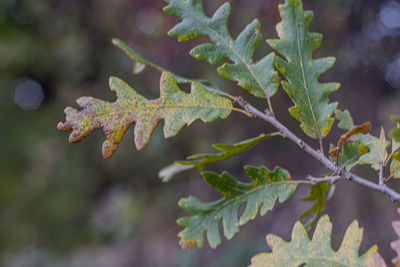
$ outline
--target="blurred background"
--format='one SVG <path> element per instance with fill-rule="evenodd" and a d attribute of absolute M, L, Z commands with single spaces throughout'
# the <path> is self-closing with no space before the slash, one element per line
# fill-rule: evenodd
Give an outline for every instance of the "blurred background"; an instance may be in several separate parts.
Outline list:
<path fill-rule="evenodd" d="M 160 0 L 0 0 L 0 265 L 15 267 L 58 266 L 116 266 L 248 266 L 252 255 L 266 250 L 265 234 L 276 233 L 289 240 L 294 221 L 312 204 L 297 201 L 308 195 L 308 187 L 301 187 L 292 199 L 283 205 L 278 204 L 274 211 L 249 223 L 230 242 L 224 238 L 221 246 L 212 251 L 206 243 L 205 248 L 182 251 L 178 244 L 177 234 L 181 229 L 175 221 L 186 214 L 176 206 L 180 198 L 194 195 L 209 201 L 219 199 L 218 193 L 204 182 L 197 171 L 185 172 L 167 184 L 161 182 L 157 176 L 158 170 L 174 161 L 199 152 L 211 152 L 213 143 L 232 143 L 273 130 L 260 120 L 250 120 L 239 114 L 233 114 L 226 120 L 219 120 L 212 124 L 197 122 L 185 129 L 176 137 L 163 140 L 161 125 L 156 129 L 148 146 L 139 154 L 133 146 L 133 133 L 130 129 L 112 159 L 103 161 L 100 148 L 105 136 L 100 130 L 77 145 L 68 144 L 68 135 L 56 130 L 57 123 L 65 119 L 63 111 L 67 105 L 75 106 L 75 99 L 83 95 L 89 95 L 113 101 L 116 97 L 107 87 L 109 75 L 121 77 L 142 94 L 152 99 L 159 96 L 159 73 L 149 69 L 137 77 L 132 74 L 132 62 L 110 43 L 113 36 L 122 39 L 148 58 L 178 74 L 193 78 L 204 78 L 234 94 L 242 94 L 261 108 L 265 105 L 231 83 L 218 77 L 214 67 L 191 58 L 188 53 L 202 38 L 181 44 L 165 34 L 180 20 L 163 14 L 162 9 L 166 4 Z M 388 130 L 393 126 L 388 116 L 400 112 L 400 1 L 352 0 L 304 0 L 304 7 L 316 13 L 310 30 L 324 33 L 324 42 L 314 56 L 336 56 L 336 66 L 322 77 L 322 81 L 339 81 L 343 87 L 331 96 L 331 101 L 340 101 L 340 108 L 349 108 L 357 124 L 369 120 L 373 123 L 373 133 L 378 135 L 381 124 Z M 356 218 L 365 229 L 362 252 L 376 243 L 388 263 L 394 255 L 389 242 L 396 239 L 390 221 L 400 218 L 395 212 L 398 206 L 379 194 L 349 183 L 339 183 L 327 210 L 334 225 L 334 247 L 338 248 L 345 229 Z M 243 180 L 247 179 L 242 168 L 243 164 L 264 165 L 270 168 L 279 165 L 289 170 L 294 178 L 304 178 L 308 173 L 316 176 L 323 173 L 322 167 L 293 144 L 274 138 L 266 141 L 251 150 L 225 162 L 210 166 L 215 172 L 226 170 Z M 232 0 L 232 13 L 229 24 L 234 37 L 256 16 L 261 22 L 264 39 L 276 37 L 275 26 L 280 20 L 276 0 Z M 318 145 L 302 134 L 296 121 L 288 115 L 287 109 L 292 104 L 281 90 L 272 100 L 279 118 L 293 130 L 313 145 Z M 222 4 L 223 0 L 204 0 L 209 16 Z M 376 182 L 376 174 L 366 167 L 357 167 L 356 172 Z M 271 50 L 262 41 L 255 58 L 260 58 Z M 335 142 L 341 133 L 335 126 L 326 143 Z M 393 180 L 390 185 L 400 191 L 400 184 Z"/>

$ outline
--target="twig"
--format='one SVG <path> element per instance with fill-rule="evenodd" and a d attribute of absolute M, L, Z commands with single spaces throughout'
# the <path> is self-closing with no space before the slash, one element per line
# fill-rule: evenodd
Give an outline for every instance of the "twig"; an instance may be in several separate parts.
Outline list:
<path fill-rule="evenodd" d="M 241 97 L 236 97 L 235 101 L 240 105 L 249 113 L 271 124 L 281 132 L 283 137 L 285 137 L 297 144 L 305 151 L 319 161 L 328 169 L 339 176 L 343 179 L 351 181 L 358 184 L 385 195 L 392 201 L 400 201 L 400 193 L 397 192 L 391 189 L 384 184 L 377 184 L 367 180 L 353 173 L 349 172 L 342 168 L 338 167 L 335 163 L 331 161 L 320 151 L 314 149 L 290 131 L 287 127 L 282 124 L 268 111 L 264 113 L 260 111 L 246 101 Z"/>
<path fill-rule="evenodd" d="M 395 176 L 392 174 L 387 178 L 385 179 L 385 183 L 386 183 Z"/>
<path fill-rule="evenodd" d="M 379 185 L 381 186 L 385 184 L 385 180 L 383 176 L 384 167 L 384 163 L 382 162 L 380 162 L 379 165 L 380 169 L 379 167 Z"/>
<path fill-rule="evenodd" d="M 308 176 L 307 179 L 314 183 L 329 182 L 332 184 L 338 181 L 339 180 L 344 179 L 339 175 L 335 175 L 337 176 L 331 176 L 316 178 L 317 177 Z"/>

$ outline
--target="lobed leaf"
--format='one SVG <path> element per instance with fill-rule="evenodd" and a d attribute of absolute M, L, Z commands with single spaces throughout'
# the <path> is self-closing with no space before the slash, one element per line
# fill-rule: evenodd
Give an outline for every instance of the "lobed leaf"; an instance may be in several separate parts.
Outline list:
<path fill-rule="evenodd" d="M 363 267 L 382 266 L 386 266 L 385 262 L 377 251 L 377 245 L 373 246 L 363 255 L 359 257 L 359 250 L 363 235 L 363 230 L 358 227 L 358 222 L 354 221 L 347 229 L 341 245 L 338 251 L 334 251 L 331 246 L 331 239 L 332 225 L 327 214 L 319 220 L 311 241 L 303 225 L 298 221 L 294 226 L 292 233 L 291 242 L 287 242 L 278 236 L 271 234 L 267 235 L 267 241 L 269 248 L 273 251 L 270 253 L 261 253 L 253 257 L 251 267 L 286 266 L 349 266 L 354 267 L 358 266 Z"/>
<path fill-rule="evenodd" d="M 337 83 L 326 83 L 322 84 L 318 82 L 319 76 L 333 66 L 335 58 L 331 57 L 314 60 L 312 57 L 313 51 L 317 49 L 320 45 L 322 40 L 322 35 L 318 33 L 313 33 L 307 32 L 313 16 L 312 11 L 303 11 L 301 0 L 286 0 L 284 5 L 279 5 L 279 9 L 282 20 L 276 27 L 280 39 L 273 39 L 267 40 L 268 44 L 278 52 L 282 57 L 275 56 L 275 65 L 278 70 L 287 81 L 282 81 L 283 88 L 295 105 L 289 109 L 290 114 L 299 121 L 304 132 L 312 138 L 321 139 L 328 134 L 334 121 L 331 117 L 337 106 L 337 102 L 329 103 L 329 95 L 341 86 Z"/>
<path fill-rule="evenodd" d="M 215 144 L 211 146 L 220 151 L 219 153 L 207 153 L 197 154 L 187 157 L 187 160 L 175 161 L 175 163 L 165 167 L 159 172 L 159 176 L 164 182 L 168 182 L 170 180 L 176 175 L 181 172 L 195 167 L 199 170 L 203 171 L 208 164 L 213 163 L 219 162 L 230 158 L 243 152 L 253 147 L 266 139 L 270 138 L 272 136 L 276 135 L 276 133 L 271 134 L 262 134 L 257 137 L 245 140 L 238 143 L 232 145 L 220 144 Z"/>
<path fill-rule="evenodd" d="M 139 94 L 123 81 L 115 77 L 110 78 L 110 89 L 116 92 L 117 100 L 112 103 L 91 97 L 81 97 L 76 101 L 83 109 L 79 110 L 69 107 L 65 108 L 66 122 L 58 124 L 58 129 L 64 131 L 72 131 L 69 138 L 69 142 L 79 142 L 99 128 L 103 128 L 107 140 L 103 143 L 103 157 L 108 158 L 112 156 L 130 125 L 135 123 L 134 131 L 136 149 L 141 150 L 146 146 L 154 129 L 160 121 L 164 119 L 164 134 L 165 138 L 176 135 L 185 124 L 190 125 L 193 121 L 200 119 L 204 122 L 211 122 L 218 118 L 226 118 L 233 108 L 231 101 L 216 94 L 208 92 L 198 83 L 192 83 L 192 89 L 190 94 L 181 91 L 172 75 L 163 71 L 160 83 L 160 98 L 149 100 Z"/>
<path fill-rule="evenodd" d="M 212 43 L 201 44 L 193 49 L 190 54 L 197 59 L 207 61 L 211 64 L 216 64 L 225 59 L 231 60 L 231 63 L 225 63 L 218 68 L 218 74 L 229 80 L 235 81 L 243 88 L 255 96 L 268 99 L 276 93 L 279 85 L 279 77 L 274 68 L 273 52 L 269 54 L 257 62 L 253 62 L 253 55 L 262 38 L 260 31 L 260 24 L 257 19 L 251 23 L 240 33 L 235 41 L 230 34 L 227 24 L 230 11 L 230 3 L 223 4 L 214 14 L 211 18 L 206 15 L 201 0 L 165 0 L 169 4 L 163 9 L 167 14 L 181 18 L 183 20 L 167 33 L 171 36 L 177 37 L 179 41 L 186 41 L 194 38 L 198 36 L 206 36 L 210 38 Z"/>
<path fill-rule="evenodd" d="M 305 226 L 307 230 L 310 230 L 311 228 L 318 219 L 322 213 L 326 208 L 327 202 L 331 197 L 333 193 L 335 185 L 332 185 L 328 182 L 321 182 L 323 183 L 318 183 L 310 187 L 310 193 L 309 197 L 301 199 L 301 201 L 311 202 L 315 201 L 314 205 L 307 211 L 300 216 L 299 220 L 312 216 L 307 222 Z"/>
<path fill-rule="evenodd" d="M 204 235 L 206 235 L 210 246 L 214 248 L 221 243 L 221 239 L 219 228 L 221 220 L 225 237 L 231 239 L 239 230 L 239 226 L 246 224 L 249 220 L 254 219 L 257 215 L 259 209 L 262 216 L 272 209 L 277 198 L 282 203 L 292 196 L 296 189 L 298 184 L 305 181 L 295 181 L 291 180 L 290 175 L 286 170 L 278 167 L 271 171 L 264 167 L 257 168 L 250 166 L 245 166 L 245 170 L 247 174 L 251 179 L 253 183 L 244 183 L 237 180 L 232 176 L 225 172 L 221 175 L 211 172 L 203 172 L 203 176 L 206 182 L 218 190 L 224 197 L 214 202 L 205 202 L 195 197 L 191 197 L 183 199 L 179 202 L 179 206 L 194 216 L 180 218 L 177 223 L 185 228 L 179 234 L 181 245 L 184 249 L 196 245 L 201 248 L 204 243 Z M 243 213 L 239 216 L 239 209 L 245 203 L 247 203 Z"/>

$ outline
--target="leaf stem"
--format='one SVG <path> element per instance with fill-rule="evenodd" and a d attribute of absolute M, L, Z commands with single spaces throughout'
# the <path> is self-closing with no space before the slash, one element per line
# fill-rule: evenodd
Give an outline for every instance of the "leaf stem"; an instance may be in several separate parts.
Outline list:
<path fill-rule="evenodd" d="M 281 123 L 268 111 L 264 113 L 260 111 L 246 101 L 241 97 L 236 97 L 235 101 L 244 108 L 244 110 L 251 114 L 255 117 L 259 118 L 271 124 L 280 131 L 282 136 L 289 139 L 295 143 L 302 149 L 324 165 L 328 169 L 340 176 L 342 180 L 348 180 L 365 187 L 385 195 L 392 201 L 400 201 L 400 193 L 397 192 L 391 189 L 384 184 L 377 184 L 363 178 L 338 166 L 333 162 L 328 159 L 322 152 L 314 149 L 298 137 L 285 126 Z M 329 180 L 327 176 L 325 179 L 331 181 L 337 180 L 336 176 L 332 176 Z"/>
<path fill-rule="evenodd" d="M 333 183 L 337 182 L 337 181 L 342 179 L 343 178 L 339 175 L 336 175 L 334 176 L 320 177 L 318 178 L 310 176 L 307 177 L 307 179 L 314 183 L 329 182 L 333 184 Z"/>
<path fill-rule="evenodd" d="M 232 111 L 235 111 L 243 114 L 249 117 L 254 117 L 254 115 L 242 109 L 236 108 L 232 108 Z"/>
<path fill-rule="evenodd" d="M 381 162 L 378 164 L 380 165 L 379 172 L 379 184 L 380 186 L 385 184 L 385 179 L 383 175 L 384 168 L 384 164 L 385 163 Z"/>

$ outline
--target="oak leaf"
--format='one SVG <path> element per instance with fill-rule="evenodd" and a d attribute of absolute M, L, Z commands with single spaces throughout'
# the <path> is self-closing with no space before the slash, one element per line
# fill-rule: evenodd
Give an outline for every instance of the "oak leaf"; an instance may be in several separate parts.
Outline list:
<path fill-rule="evenodd" d="M 165 138 L 176 135 L 185 124 L 190 125 L 193 121 L 200 119 L 204 122 L 211 122 L 218 118 L 226 118 L 233 108 L 230 100 L 205 90 L 200 84 L 193 82 L 190 95 L 181 91 L 172 75 L 163 71 L 160 83 L 160 98 L 149 100 L 139 94 L 123 81 L 115 77 L 110 77 L 110 89 L 116 92 L 117 100 L 113 103 L 91 97 L 81 97 L 76 101 L 83 109 L 79 110 L 69 107 L 65 108 L 66 122 L 58 124 L 58 129 L 64 131 L 72 131 L 69 138 L 69 142 L 79 142 L 99 128 L 103 128 L 107 140 L 103 144 L 103 157 L 108 158 L 113 155 L 128 128 L 134 123 L 135 145 L 138 150 L 143 149 L 149 141 L 154 129 L 160 121 L 164 119 L 164 134 Z"/>
<path fill-rule="evenodd" d="M 218 74 L 229 80 L 235 81 L 242 87 L 255 96 L 265 98 L 269 98 L 275 94 L 279 85 L 279 77 L 274 68 L 273 53 L 269 54 L 257 62 L 253 62 L 253 55 L 262 38 L 260 31 L 260 24 L 257 19 L 250 23 L 239 35 L 236 39 L 233 39 L 229 32 L 227 23 L 230 11 L 230 3 L 223 4 L 214 14 L 211 18 L 205 14 L 203 5 L 201 0 L 165 0 L 169 4 L 163 9 L 167 14 L 181 18 L 183 20 L 169 31 L 168 35 L 177 37 L 179 41 L 186 41 L 194 38 L 198 36 L 206 36 L 210 38 L 213 43 L 200 44 L 189 53 L 198 60 L 205 60 L 212 64 L 216 64 L 225 59 L 229 59 L 232 63 L 225 63 L 218 68 Z"/>
<path fill-rule="evenodd" d="M 222 194 L 223 198 L 213 202 L 205 202 L 195 197 L 186 198 L 179 201 L 179 206 L 188 212 L 194 214 L 193 216 L 180 218 L 177 223 L 185 228 L 179 234 L 181 247 L 186 248 L 192 247 L 197 244 L 198 247 L 202 247 L 204 243 L 204 235 L 206 235 L 210 245 L 213 249 L 221 243 L 221 238 L 219 230 L 221 219 L 222 221 L 224 236 L 230 239 L 239 231 L 239 226 L 246 224 L 249 220 L 254 219 L 257 215 L 259 209 L 262 216 L 272 209 L 277 198 L 282 203 L 292 196 L 296 189 L 298 184 L 305 181 L 295 181 L 291 180 L 290 175 L 286 170 L 278 167 L 271 171 L 264 167 L 257 168 L 250 166 L 245 166 L 245 171 L 252 181 L 251 183 L 244 183 L 239 181 L 229 174 L 225 172 L 221 175 L 211 172 L 203 172 L 203 176 L 206 182 L 210 184 Z M 248 203 L 243 212 L 239 217 L 239 210 L 244 203 Z"/>
<path fill-rule="evenodd" d="M 272 136 L 276 135 L 276 133 L 272 134 L 262 134 L 254 138 L 248 139 L 232 145 L 220 144 L 215 144 L 211 146 L 221 152 L 215 153 L 207 153 L 197 154 L 187 157 L 187 160 L 176 161 L 172 164 L 163 168 L 159 173 L 159 177 L 165 182 L 167 182 L 173 178 L 176 175 L 181 172 L 195 167 L 199 170 L 203 171 L 208 164 L 219 162 L 228 159 L 245 151 L 253 147 L 266 139 L 270 138 Z"/>
<path fill-rule="evenodd" d="M 310 217 L 306 223 L 305 226 L 307 230 L 310 230 L 315 223 L 319 218 L 323 211 L 326 209 L 327 203 L 332 196 L 335 189 L 335 185 L 333 185 L 328 182 L 323 182 L 310 186 L 310 193 L 309 197 L 301 199 L 301 201 L 314 202 L 313 206 L 308 210 L 300 216 L 299 221 L 305 218 Z"/>
<path fill-rule="evenodd" d="M 318 33 L 313 33 L 307 32 L 313 16 L 312 11 L 303 11 L 301 0 L 286 0 L 284 5 L 279 5 L 280 13 L 282 20 L 276 27 L 277 32 L 280 39 L 273 39 L 267 40 L 268 44 L 279 53 L 283 57 L 275 56 L 275 65 L 278 70 L 287 81 L 282 81 L 283 88 L 295 105 L 289 109 L 290 114 L 299 121 L 304 132 L 311 137 L 322 140 L 329 132 L 334 121 L 331 117 L 337 106 L 337 102 L 329 103 L 329 95 L 341 86 L 337 83 L 318 83 L 318 77 L 332 67 L 336 59 L 332 57 L 317 59 L 312 58 L 313 52 L 320 46 L 322 39 L 322 35 Z"/>
<path fill-rule="evenodd" d="M 377 245 L 373 246 L 363 255 L 359 257 L 359 250 L 364 230 L 358 227 L 358 222 L 355 221 L 348 227 L 340 247 L 338 251 L 334 251 L 331 246 L 331 239 L 332 225 L 327 214 L 319 220 L 312 239 L 310 240 L 305 228 L 299 221 L 295 223 L 292 233 L 291 241 L 288 242 L 277 236 L 272 234 L 267 235 L 267 241 L 268 245 L 272 251 L 271 253 L 261 253 L 253 257 L 251 267 L 288 266 L 294 267 L 301 266 L 320 266 L 379 267 L 386 267 L 385 262 L 377 251 Z"/>

